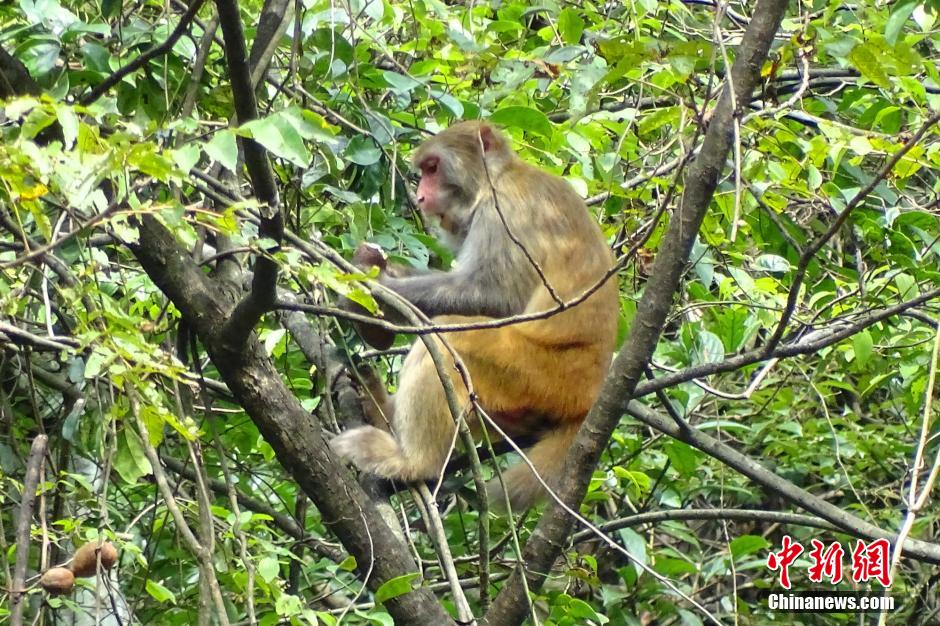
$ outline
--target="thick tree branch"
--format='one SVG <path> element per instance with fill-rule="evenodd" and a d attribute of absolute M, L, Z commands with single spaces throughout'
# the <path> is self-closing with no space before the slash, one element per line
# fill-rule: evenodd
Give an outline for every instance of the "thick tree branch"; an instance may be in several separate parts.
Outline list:
<path fill-rule="evenodd" d="M 651 274 L 623 349 L 615 360 L 597 402 L 589 414 L 565 460 L 564 478 L 559 486 L 558 495 L 570 508 L 580 502 L 594 468 L 652 356 L 672 304 L 673 297 L 730 149 L 740 101 L 746 102 L 757 83 L 759 72 L 786 9 L 787 0 L 759 0 L 732 67 L 731 80 L 727 82 L 717 103 L 700 152 L 689 168 L 679 208 L 671 221 L 652 268 Z M 514 571 L 485 617 L 488 624 L 518 624 L 525 618 L 529 601 L 524 592 L 523 575 L 531 589 L 539 588 L 570 531 L 574 521 L 559 502 L 553 502 L 542 517 L 524 551 L 522 562 Z"/>
<path fill-rule="evenodd" d="M 30 533 L 34 502 L 42 466 L 48 442 L 48 436 L 40 433 L 33 441 L 27 463 L 17 520 L 16 531 L 16 554 L 10 591 L 11 626 L 20 626 L 22 622 L 23 611 L 25 606 L 24 599 L 26 594 L 24 589 L 30 546 Z"/>
<path fill-rule="evenodd" d="M 285 31 L 291 20 L 293 13 L 294 0 L 266 0 L 261 12 L 259 19 L 254 43 L 252 47 L 249 59 L 251 84 L 255 86 L 259 85 L 268 68 L 270 62 Z"/>
<path fill-rule="evenodd" d="M 30 75 L 25 65 L 17 58 L 0 47 L 0 101 L 22 95 L 38 95 L 42 94 L 42 89 Z"/>
<path fill-rule="evenodd" d="M 306 411 L 286 386 L 252 333 L 236 351 L 232 349 L 221 322 L 228 317 L 232 304 L 223 291 L 209 279 L 177 244 L 171 233 L 153 217 L 145 216 L 140 223 L 140 242 L 132 248 L 145 271 L 175 305 L 198 334 L 223 380 L 277 454 L 278 459 L 318 508 L 324 522 L 355 557 L 361 574 L 369 573 L 368 584 L 373 589 L 392 578 L 415 572 L 416 567 L 405 546 L 384 522 L 375 506 L 364 493 L 351 474 L 332 453 L 323 437 L 319 423 Z M 451 621 L 429 590 L 419 588 L 389 601 L 385 604 L 397 622 L 408 624 L 447 624 Z"/>

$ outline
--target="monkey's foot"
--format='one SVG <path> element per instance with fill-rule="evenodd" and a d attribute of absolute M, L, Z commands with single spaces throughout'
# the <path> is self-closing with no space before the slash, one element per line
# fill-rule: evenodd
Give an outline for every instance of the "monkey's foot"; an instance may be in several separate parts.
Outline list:
<path fill-rule="evenodd" d="M 389 433 L 371 426 L 362 426 L 344 432 L 331 440 L 329 445 L 336 454 L 354 464 L 360 469 L 385 478 L 409 480 L 413 477 L 408 476 L 407 465 L 398 443 Z"/>

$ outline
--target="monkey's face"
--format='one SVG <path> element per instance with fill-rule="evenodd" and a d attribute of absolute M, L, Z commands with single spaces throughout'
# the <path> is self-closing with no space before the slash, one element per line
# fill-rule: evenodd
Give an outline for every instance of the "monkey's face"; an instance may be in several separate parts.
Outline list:
<path fill-rule="evenodd" d="M 511 160 L 512 154 L 505 139 L 488 123 L 476 121 L 466 121 L 452 126 L 426 141 L 414 153 L 414 164 L 421 177 L 417 192 L 418 206 L 425 215 L 439 220 L 440 227 L 452 235 L 459 236 L 467 230 L 480 200 L 492 194 L 491 188 L 502 167 Z"/>
<path fill-rule="evenodd" d="M 422 213 L 438 223 L 442 229 L 452 235 L 464 229 L 472 210 L 472 201 L 465 184 L 465 175 L 457 158 L 444 152 L 426 150 L 417 162 L 421 176 L 417 191 L 417 202 Z"/>

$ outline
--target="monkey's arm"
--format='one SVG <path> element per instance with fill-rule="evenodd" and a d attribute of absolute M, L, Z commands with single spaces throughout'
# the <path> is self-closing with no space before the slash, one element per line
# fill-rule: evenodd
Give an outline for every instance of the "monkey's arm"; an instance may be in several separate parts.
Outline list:
<path fill-rule="evenodd" d="M 428 316 L 453 314 L 458 315 L 480 315 L 499 318 L 518 314 L 524 311 L 531 292 L 531 287 L 520 283 L 528 282 L 511 276 L 495 277 L 481 270 L 455 270 L 450 272 L 436 271 L 404 277 L 382 276 L 380 282 L 406 299 Z"/>
<path fill-rule="evenodd" d="M 511 242 L 495 211 L 486 211 L 477 215 L 458 253 L 454 269 L 449 271 L 432 270 L 407 276 L 385 273 L 381 275 L 380 282 L 408 300 L 428 316 L 445 315 L 479 315 L 498 318 L 520 314 L 524 311 L 540 280 L 517 246 Z"/>

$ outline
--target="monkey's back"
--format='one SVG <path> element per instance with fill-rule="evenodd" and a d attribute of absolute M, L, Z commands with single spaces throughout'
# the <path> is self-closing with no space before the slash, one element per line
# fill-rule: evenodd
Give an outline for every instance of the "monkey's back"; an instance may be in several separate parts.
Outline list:
<path fill-rule="evenodd" d="M 581 297 L 591 288 L 596 290 L 573 307 L 545 318 L 491 330 L 472 331 L 465 341 L 472 346 L 468 367 L 477 388 L 487 392 L 480 400 L 491 410 L 508 416 L 534 412 L 559 421 L 581 421 L 594 402 L 610 363 L 616 338 L 619 307 L 616 276 L 610 276 L 603 284 L 597 285 L 613 266 L 614 260 L 601 230 L 582 200 L 568 183 L 559 177 L 515 159 L 500 175 L 501 181 L 524 180 L 529 184 L 508 187 L 499 183 L 497 191 L 504 219 L 541 272 L 527 301 L 525 314 L 555 310 L 558 304 L 545 284 L 565 303 Z M 513 207 L 530 207 L 526 212 L 512 212 Z M 537 273 L 525 259 L 529 270 Z"/>

